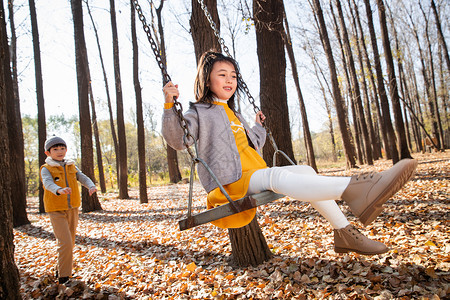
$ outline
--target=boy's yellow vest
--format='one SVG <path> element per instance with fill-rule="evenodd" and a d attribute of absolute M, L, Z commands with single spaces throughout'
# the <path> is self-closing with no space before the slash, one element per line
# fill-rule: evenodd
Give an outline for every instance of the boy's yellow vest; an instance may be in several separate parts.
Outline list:
<path fill-rule="evenodd" d="M 68 195 L 64 194 L 60 195 L 56 195 L 49 191 L 44 188 L 44 207 L 46 212 L 68 210 L 69 208 L 75 208 L 80 206 L 80 195 L 79 191 L 78 184 L 76 177 L 77 170 L 74 164 L 69 165 L 65 165 L 66 172 L 64 172 L 64 168 L 61 166 L 51 166 L 47 164 L 41 165 L 40 172 L 43 167 L 47 168 L 50 172 L 52 176 L 55 183 L 62 188 L 67 187 L 66 182 L 66 174 L 67 176 L 67 181 L 72 191 L 70 195 L 70 207 L 68 201 Z"/>

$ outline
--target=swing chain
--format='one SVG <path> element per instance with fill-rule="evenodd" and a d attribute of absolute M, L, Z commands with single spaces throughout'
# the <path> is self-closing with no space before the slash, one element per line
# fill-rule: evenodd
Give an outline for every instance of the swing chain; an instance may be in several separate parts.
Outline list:
<path fill-rule="evenodd" d="M 221 46 L 223 50 L 227 55 L 227 56 L 232 57 L 232 56 L 229 51 L 229 49 L 225 44 L 225 40 L 221 37 L 219 32 L 212 17 L 207 8 L 203 0 L 197 0 L 200 5 L 210 25 L 210 26 L 214 32 L 214 34 L 218 39 L 218 41 Z M 256 105 L 255 100 L 251 94 L 247 85 L 243 79 L 241 74 L 239 71 L 238 76 L 240 81 L 242 85 L 242 87 L 247 96 L 250 103 L 252 104 L 254 112 L 256 113 L 260 111 L 260 108 Z"/>
<path fill-rule="evenodd" d="M 138 14 L 139 19 L 143 26 L 144 31 L 146 34 L 152 50 L 155 56 L 158 65 L 161 70 L 163 77 L 163 86 L 171 80 L 171 78 L 167 71 L 166 67 L 163 62 L 159 49 L 151 34 L 151 30 L 147 23 L 138 0 L 134 0 L 133 3 Z M 197 146 L 194 139 L 190 132 L 188 128 L 187 122 L 183 115 L 182 104 L 178 102 L 176 97 L 174 97 L 174 105 L 173 107 L 178 117 L 181 128 L 182 127 L 184 134 L 183 138 L 183 142 L 191 158 L 195 160 L 197 156 L 191 149 L 188 144 L 188 138 L 191 138 L 194 142 L 195 150 L 197 150 Z"/>

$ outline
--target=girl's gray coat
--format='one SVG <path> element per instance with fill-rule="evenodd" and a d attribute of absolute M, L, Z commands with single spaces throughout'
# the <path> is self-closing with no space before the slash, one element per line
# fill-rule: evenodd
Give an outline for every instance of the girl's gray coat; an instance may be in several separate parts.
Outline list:
<path fill-rule="evenodd" d="M 240 179 L 242 175 L 242 168 L 238 151 L 232 130 L 231 131 L 230 122 L 224 108 L 219 105 L 211 105 L 202 103 L 192 104 L 190 109 L 184 115 L 191 135 L 197 140 L 198 152 L 199 157 L 204 160 L 216 176 L 222 185 L 230 184 Z M 173 148 L 177 150 L 182 150 L 186 148 L 183 142 L 184 132 L 180 125 L 178 117 L 173 109 L 164 109 L 162 124 L 162 134 L 168 144 Z M 260 152 L 265 142 L 266 134 L 264 127 L 258 124 L 251 128 L 240 114 L 236 113 L 236 115 L 244 126 L 248 137 L 253 144 L 256 151 Z M 199 178 L 203 186 L 208 193 L 217 187 L 216 183 L 203 165 L 200 162 L 197 169 Z M 193 144 L 192 139 L 189 139 L 189 145 Z"/>

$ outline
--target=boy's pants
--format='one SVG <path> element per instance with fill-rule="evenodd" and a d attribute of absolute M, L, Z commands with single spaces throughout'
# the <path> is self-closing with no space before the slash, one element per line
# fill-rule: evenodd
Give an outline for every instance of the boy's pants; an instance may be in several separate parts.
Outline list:
<path fill-rule="evenodd" d="M 58 271 L 59 277 L 68 277 L 72 275 L 73 252 L 73 248 L 75 244 L 75 238 L 76 230 L 78 222 L 78 208 L 70 208 L 72 209 L 61 211 L 49 212 L 48 214 L 50 218 L 55 236 L 57 241 L 58 247 Z"/>

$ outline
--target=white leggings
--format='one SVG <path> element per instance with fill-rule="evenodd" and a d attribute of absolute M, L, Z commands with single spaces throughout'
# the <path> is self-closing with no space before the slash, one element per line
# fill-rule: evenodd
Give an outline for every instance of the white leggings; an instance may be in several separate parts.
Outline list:
<path fill-rule="evenodd" d="M 335 201 L 339 199 L 350 181 L 350 177 L 342 177 L 320 176 L 310 166 L 304 165 L 293 165 L 291 166 L 275 167 L 258 170 L 251 177 L 248 190 L 248 194 L 252 194 L 261 192 L 265 190 L 270 190 L 290 197 L 299 200 L 309 202 L 331 225 L 335 229 L 340 229 L 346 227 L 349 223 L 347 219 Z"/>

